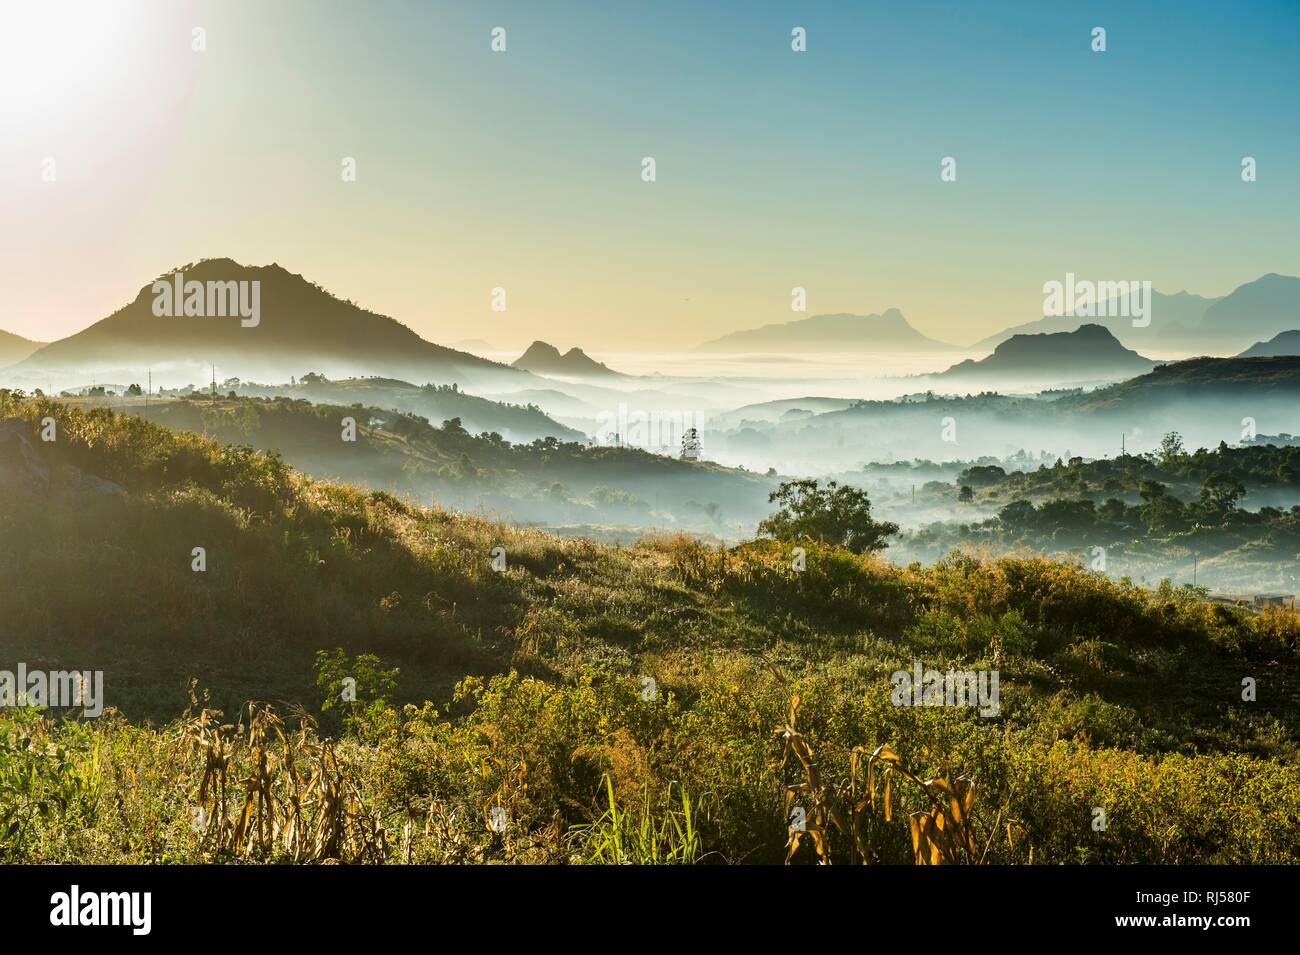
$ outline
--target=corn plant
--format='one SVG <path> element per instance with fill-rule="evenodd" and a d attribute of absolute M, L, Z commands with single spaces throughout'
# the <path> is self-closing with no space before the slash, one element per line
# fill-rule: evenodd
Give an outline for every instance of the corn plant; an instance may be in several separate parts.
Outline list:
<path fill-rule="evenodd" d="M 804 839 L 811 843 L 820 864 L 833 863 L 828 836 L 831 827 L 850 841 L 852 863 L 868 864 L 874 856 L 865 831 L 869 811 L 875 811 L 878 776 L 883 782 L 882 804 L 884 822 L 893 822 L 895 778 L 916 788 L 928 799 L 927 807 L 907 815 L 915 865 L 984 863 L 1003 814 L 999 813 L 982 853 L 976 845 L 975 781 L 966 774 L 952 782 L 942 778 L 923 779 L 911 771 L 887 743 L 869 751 L 860 745 L 848 751 L 849 771 L 847 779 L 827 783 L 810 742 L 795 726 L 800 697 L 793 696 L 786 723 L 777 730 L 784 742 L 783 766 L 793 758 L 799 763 L 802 779 L 785 788 L 785 818 L 789 824 L 799 796 L 808 804 L 796 825 L 788 825 L 786 864 L 790 864 Z M 1009 843 L 1016 824 L 1008 821 L 1006 830 Z M 865 783 L 860 777 L 865 767 Z"/>
<path fill-rule="evenodd" d="M 286 858 L 294 862 L 353 861 L 384 861 L 386 854 L 386 835 L 378 816 L 364 803 L 351 770 L 339 760 L 333 742 L 319 737 L 310 718 L 299 713 L 300 727 L 293 733 L 269 705 L 247 704 L 247 720 L 236 727 L 220 722 L 220 712 L 204 706 L 182 724 L 181 739 L 183 747 L 202 756 L 204 765 L 195 801 L 195 829 L 208 850 L 244 859 Z M 230 793 L 231 772 L 237 765 L 248 770 L 242 781 L 243 801 L 237 813 L 230 813 L 231 804 L 238 802 L 238 795 Z M 191 689 L 192 706 L 198 704 Z"/>

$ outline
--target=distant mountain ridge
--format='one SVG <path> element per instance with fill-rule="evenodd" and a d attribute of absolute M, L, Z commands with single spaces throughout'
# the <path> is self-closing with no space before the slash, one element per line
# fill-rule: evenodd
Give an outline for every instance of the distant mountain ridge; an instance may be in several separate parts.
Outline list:
<path fill-rule="evenodd" d="M 1105 305 L 1106 316 L 1052 315 L 1011 327 L 980 340 L 971 346 L 972 350 L 991 349 L 1018 334 L 1037 334 L 1073 331 L 1084 324 L 1096 324 L 1107 328 L 1122 344 L 1131 347 L 1145 343 L 1149 346 L 1154 338 L 1162 339 L 1161 345 L 1172 345 L 1174 339 L 1181 333 L 1185 335 L 1186 327 L 1199 323 L 1209 307 L 1220 300 L 1183 291 L 1170 295 L 1151 290 L 1151 323 L 1148 327 L 1135 326 L 1133 316 L 1121 314 L 1115 300 L 1108 300 Z"/>
<path fill-rule="evenodd" d="M 1242 358 L 1296 356 L 1300 354 L 1300 330 L 1290 330 L 1278 334 L 1273 338 L 1267 341 L 1257 342 L 1248 349 L 1240 353 L 1237 357 Z"/>
<path fill-rule="evenodd" d="M 1235 289 L 1232 293 L 1213 303 L 1206 311 L 1196 329 L 1202 336 L 1231 343 L 1241 347 L 1264 336 L 1273 336 L 1285 330 L 1300 327 L 1300 278 L 1270 273 Z"/>
<path fill-rule="evenodd" d="M 880 314 L 860 315 L 846 313 L 822 314 L 788 322 L 768 324 L 757 328 L 734 332 L 704 343 L 696 349 L 702 351 L 762 352 L 816 351 L 852 351 L 856 352 L 956 350 L 954 346 L 932 339 L 913 328 L 897 308 L 891 308 Z"/>
<path fill-rule="evenodd" d="M 626 377 L 607 366 L 590 358 L 577 346 L 562 354 L 554 346 L 539 340 L 532 343 L 521 356 L 512 363 L 512 367 L 537 374 L 579 377 Z"/>
<path fill-rule="evenodd" d="M 998 380 L 1077 381 L 1127 377 L 1149 371 L 1156 363 L 1125 348 L 1105 326 L 1090 323 L 1082 325 L 1074 331 L 1015 335 L 997 346 L 992 355 L 980 360 L 968 359 L 933 377 Z"/>
<path fill-rule="evenodd" d="M 259 317 L 254 327 L 247 327 L 238 317 L 156 316 L 154 282 L 144 286 L 130 303 L 82 331 L 41 348 L 12 370 L 46 376 L 55 371 L 136 381 L 152 368 L 156 384 L 175 365 L 181 378 L 214 363 L 220 375 L 274 381 L 316 370 L 330 377 L 384 375 L 418 382 L 525 385 L 530 377 L 507 366 L 428 342 L 402 323 L 343 300 L 277 264 L 249 267 L 221 257 L 182 267 L 185 280 L 203 283 L 259 282 Z M 171 282 L 174 272 L 159 277 L 158 282 Z"/>
<path fill-rule="evenodd" d="M 971 349 L 993 348 L 1017 334 L 1070 331 L 1084 323 L 1103 325 L 1126 347 L 1191 352 L 1201 350 L 1234 351 L 1289 329 L 1300 328 L 1300 278 L 1269 272 L 1221 297 L 1206 297 L 1185 291 L 1170 295 L 1151 290 L 1150 325 L 1134 326 L 1132 316 L 1119 315 L 1113 299 L 1107 302 L 1107 316 L 1050 316 L 1011 327 L 972 344 Z"/>
<path fill-rule="evenodd" d="M 44 347 L 45 343 L 29 340 L 21 336 L 0 329 L 0 368 L 22 361 L 41 348 Z"/>

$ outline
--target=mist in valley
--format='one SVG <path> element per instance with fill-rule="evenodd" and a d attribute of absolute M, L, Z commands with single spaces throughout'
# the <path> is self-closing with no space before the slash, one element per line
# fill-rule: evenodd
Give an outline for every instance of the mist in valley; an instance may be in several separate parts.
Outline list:
<path fill-rule="evenodd" d="M 607 377 L 541 375 L 502 364 L 466 376 L 468 385 L 362 374 L 341 364 L 269 366 L 227 355 L 221 367 L 175 364 L 135 371 L 85 366 L 36 386 L 20 367 L 14 385 L 269 451 L 311 475 L 385 491 L 414 501 L 597 540 L 629 543 L 648 535 L 682 532 L 721 544 L 750 539 L 773 509 L 768 497 L 784 482 L 806 478 L 864 489 L 878 517 L 900 526 L 885 555 L 896 562 L 933 562 L 965 548 L 991 553 L 1043 553 L 1155 587 L 1164 579 L 1237 595 L 1295 588 L 1298 542 L 1291 509 L 1300 505 L 1296 458 L 1270 464 L 1272 473 L 1245 474 L 1235 512 L 1270 515 L 1251 530 L 1209 535 L 1197 523 L 1157 535 L 1142 525 L 1142 484 L 1173 433 L 1186 456 L 1290 442 L 1300 428 L 1294 369 L 1283 360 L 1273 377 L 1225 372 L 1206 383 L 1193 362 L 1162 363 L 1136 379 L 1044 382 L 1017 376 L 981 379 L 977 386 L 936 373 L 961 354 L 878 356 L 873 364 L 895 372 L 852 376 L 845 356 L 802 355 L 792 359 L 728 355 L 607 356 Z M 1004 509 L 1023 500 L 1037 506 L 1063 500 L 1112 507 L 1111 521 L 1012 528 Z M 1170 496 L 1194 507 L 1211 465 L 1190 476 L 1165 475 Z M 710 374 L 688 374 L 697 359 Z M 346 422 L 355 422 L 355 438 L 345 439 Z"/>

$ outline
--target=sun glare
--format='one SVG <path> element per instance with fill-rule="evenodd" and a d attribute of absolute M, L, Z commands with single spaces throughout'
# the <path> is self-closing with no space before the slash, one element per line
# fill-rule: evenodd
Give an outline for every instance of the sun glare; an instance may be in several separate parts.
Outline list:
<path fill-rule="evenodd" d="M 133 8 L 102 0 L 8 0 L 0 6 L 0 111 L 9 116 L 40 114 L 89 96 L 104 83 L 105 75 L 121 57 L 119 46 Z"/>

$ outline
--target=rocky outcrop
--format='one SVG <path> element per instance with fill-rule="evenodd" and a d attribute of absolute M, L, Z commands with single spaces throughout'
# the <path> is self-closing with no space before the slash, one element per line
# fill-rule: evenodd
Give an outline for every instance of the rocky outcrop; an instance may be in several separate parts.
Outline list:
<path fill-rule="evenodd" d="M 10 418 L 0 421 L 0 494 L 40 496 L 61 495 L 125 495 L 125 489 L 114 482 L 85 472 L 71 464 L 61 464 L 51 471 L 28 422 L 18 418 Z"/>
<path fill-rule="evenodd" d="M 33 444 L 30 427 L 23 419 L 11 418 L 0 421 L 0 492 L 11 494 L 29 494 L 42 495 L 48 493 L 50 488 L 50 470 Z"/>

